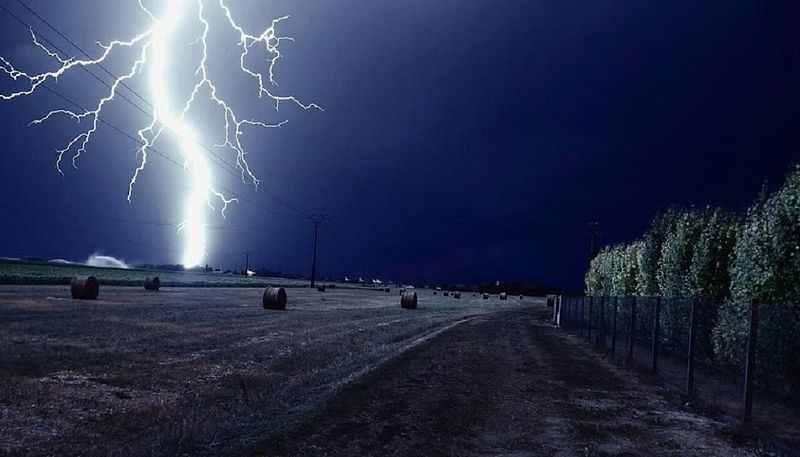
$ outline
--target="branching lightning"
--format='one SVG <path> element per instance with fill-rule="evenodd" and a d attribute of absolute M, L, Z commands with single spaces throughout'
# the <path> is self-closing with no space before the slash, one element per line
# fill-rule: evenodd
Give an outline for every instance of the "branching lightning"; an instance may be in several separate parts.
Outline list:
<path fill-rule="evenodd" d="M 139 163 L 133 172 L 127 188 L 127 201 L 131 200 L 137 180 L 147 166 L 148 152 L 165 130 L 176 137 L 184 160 L 184 168 L 190 175 L 190 189 L 179 230 L 184 238 L 182 265 L 189 267 L 200 265 L 206 254 L 205 216 L 209 209 L 216 212 L 215 201 L 223 218 L 227 207 L 237 198 L 228 198 L 213 186 L 211 170 L 196 133 L 186 116 L 199 96 L 205 96 L 220 108 L 223 119 L 223 142 L 214 146 L 232 150 L 235 155 L 236 170 L 240 172 L 242 181 L 258 187 L 259 181 L 247 163 L 247 153 L 240 140 L 245 127 L 276 128 L 283 126 L 287 121 L 272 123 L 238 116 L 230 103 L 221 97 L 207 70 L 210 23 L 206 5 L 210 0 L 168 0 L 161 14 L 156 15 L 139 0 L 138 6 L 150 18 L 150 28 L 128 40 L 115 40 L 105 44 L 97 43 L 103 50 L 97 58 L 80 59 L 63 57 L 42 44 L 31 29 L 33 43 L 58 64 L 57 69 L 37 74 L 30 74 L 17 69 L 5 58 L 0 55 L 0 71 L 24 86 L 21 90 L 6 94 L 0 93 L 0 100 L 9 100 L 33 94 L 46 82 L 54 81 L 74 68 L 100 66 L 119 48 L 138 49 L 138 56 L 127 73 L 116 78 L 106 95 L 91 109 L 77 111 L 64 108 L 55 109 L 30 124 L 40 124 L 56 116 L 66 116 L 80 123 L 87 122 L 88 126 L 58 150 L 54 167 L 63 175 L 63 161 L 67 155 L 75 169 L 82 153 L 86 151 L 106 105 L 114 100 L 120 85 L 144 73 L 147 78 L 152 104 L 149 123 L 138 131 L 139 147 L 137 153 Z M 289 16 L 277 18 L 259 35 L 249 34 L 236 22 L 230 9 L 223 0 L 215 0 L 224 23 L 238 35 L 239 69 L 255 81 L 259 98 L 268 98 L 278 111 L 282 103 L 291 103 L 304 110 L 322 109 L 314 103 L 304 103 L 293 96 L 276 94 L 273 88 L 277 87 L 274 72 L 276 64 L 283 56 L 279 48 L 282 43 L 293 38 L 278 35 L 275 27 Z M 193 43 L 202 49 L 196 70 L 194 87 L 180 109 L 170 97 L 168 70 L 173 52 L 185 45 L 176 31 L 186 20 L 196 21 L 202 31 Z M 258 48 L 266 52 L 268 56 L 266 75 L 247 65 L 249 52 Z"/>

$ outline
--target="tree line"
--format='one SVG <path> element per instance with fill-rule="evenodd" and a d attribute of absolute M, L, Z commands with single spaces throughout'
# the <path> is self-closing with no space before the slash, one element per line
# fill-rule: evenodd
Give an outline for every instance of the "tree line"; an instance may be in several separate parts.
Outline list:
<path fill-rule="evenodd" d="M 640 297 L 662 297 L 662 339 L 667 342 L 685 337 L 689 317 L 682 298 L 700 299 L 703 320 L 711 329 L 706 336 L 714 358 L 731 363 L 740 362 L 747 334 L 749 304 L 752 298 L 758 300 L 762 310 L 758 332 L 759 364 L 764 372 L 776 368 L 796 381 L 800 381 L 800 297 L 800 165 L 794 165 L 781 187 L 770 195 L 765 189 L 743 216 L 721 208 L 673 207 L 655 216 L 648 231 L 637 241 L 603 248 L 592 260 L 585 278 L 586 294 L 594 296 Z"/>

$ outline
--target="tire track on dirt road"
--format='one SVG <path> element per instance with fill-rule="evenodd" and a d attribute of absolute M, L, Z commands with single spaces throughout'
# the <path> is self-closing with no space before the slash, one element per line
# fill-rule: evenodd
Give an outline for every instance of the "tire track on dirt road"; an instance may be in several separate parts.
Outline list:
<path fill-rule="evenodd" d="M 323 411 L 289 432 L 270 436 L 243 453 L 266 455 L 385 455 L 389 456 L 540 455 L 701 455 L 724 456 L 753 455 L 753 450 L 734 446 L 717 421 L 681 410 L 662 396 L 657 387 L 642 384 L 632 375 L 617 368 L 585 349 L 578 340 L 562 333 L 548 324 L 547 309 L 538 305 L 531 309 L 500 312 L 475 318 L 440 332 L 376 369 L 332 398 Z"/>

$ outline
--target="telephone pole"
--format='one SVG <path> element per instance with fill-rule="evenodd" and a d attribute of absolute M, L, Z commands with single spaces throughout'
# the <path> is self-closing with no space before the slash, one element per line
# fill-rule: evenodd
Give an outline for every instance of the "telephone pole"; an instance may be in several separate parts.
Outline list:
<path fill-rule="evenodd" d="M 310 280 L 310 288 L 314 288 L 315 286 L 316 265 L 317 253 L 318 231 L 319 226 L 322 222 L 326 222 L 324 216 L 320 214 L 315 214 L 309 217 L 314 225 L 314 233 L 313 250 Z"/>
<path fill-rule="evenodd" d="M 242 252 L 245 254 L 246 258 L 245 269 L 244 268 L 245 276 L 249 275 L 248 274 L 249 268 L 249 251 L 250 250 Z"/>

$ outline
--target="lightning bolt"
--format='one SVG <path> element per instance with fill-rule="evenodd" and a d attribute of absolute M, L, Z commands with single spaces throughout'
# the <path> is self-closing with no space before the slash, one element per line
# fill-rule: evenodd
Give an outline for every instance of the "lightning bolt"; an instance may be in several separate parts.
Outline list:
<path fill-rule="evenodd" d="M 137 5 L 150 19 L 149 29 L 127 40 L 115 40 L 106 44 L 98 43 L 102 51 L 98 57 L 81 59 L 63 57 L 43 45 L 31 29 L 33 44 L 58 64 L 56 69 L 32 75 L 16 68 L 5 58 L 0 55 L 0 72 L 23 86 L 20 90 L 6 94 L 0 93 L 0 100 L 9 100 L 34 94 L 47 81 L 57 82 L 58 78 L 76 68 L 101 66 L 119 49 L 137 49 L 138 56 L 125 74 L 116 78 L 108 91 L 91 110 L 79 111 L 62 108 L 53 110 L 32 121 L 31 125 L 41 124 L 56 116 L 65 116 L 88 126 L 57 150 L 55 167 L 63 176 L 62 163 L 69 154 L 72 166 L 77 169 L 77 161 L 86 150 L 98 126 L 104 108 L 115 99 L 120 85 L 145 73 L 152 102 L 149 123 L 138 130 L 139 146 L 137 152 L 138 164 L 129 180 L 126 199 L 130 202 L 138 179 L 147 167 L 148 152 L 165 131 L 176 138 L 184 160 L 183 166 L 190 176 L 190 187 L 185 203 L 183 220 L 177 227 L 184 238 L 182 262 L 185 267 L 199 266 L 207 254 L 206 216 L 209 211 L 218 211 L 223 218 L 228 206 L 238 199 L 227 197 L 213 185 L 211 168 L 197 134 L 187 116 L 198 98 L 205 96 L 219 108 L 222 115 L 222 143 L 213 145 L 235 153 L 235 169 L 240 173 L 242 182 L 258 187 L 260 183 L 250 168 L 241 138 L 247 127 L 278 128 L 286 124 L 286 120 L 274 123 L 239 116 L 230 103 L 219 95 L 216 83 L 209 77 L 208 66 L 209 31 L 211 27 L 206 0 L 168 0 L 157 16 L 140 0 Z M 223 0 L 216 0 L 216 6 L 224 24 L 238 35 L 239 70 L 254 80 L 258 97 L 271 101 L 277 112 L 283 103 L 290 103 L 304 110 L 323 109 L 314 103 L 304 103 L 293 96 L 276 94 L 275 66 L 283 56 L 280 49 L 281 43 L 294 40 L 290 37 L 278 35 L 276 27 L 289 16 L 274 19 L 266 29 L 258 34 L 249 34 L 235 20 L 232 12 Z M 174 92 L 168 85 L 172 53 L 184 46 L 178 29 L 191 20 L 201 31 L 192 45 L 199 45 L 202 51 L 194 74 L 195 82 L 190 94 L 182 104 L 176 104 L 170 95 Z M 266 71 L 262 72 L 247 65 L 249 52 L 259 49 L 268 55 Z"/>

